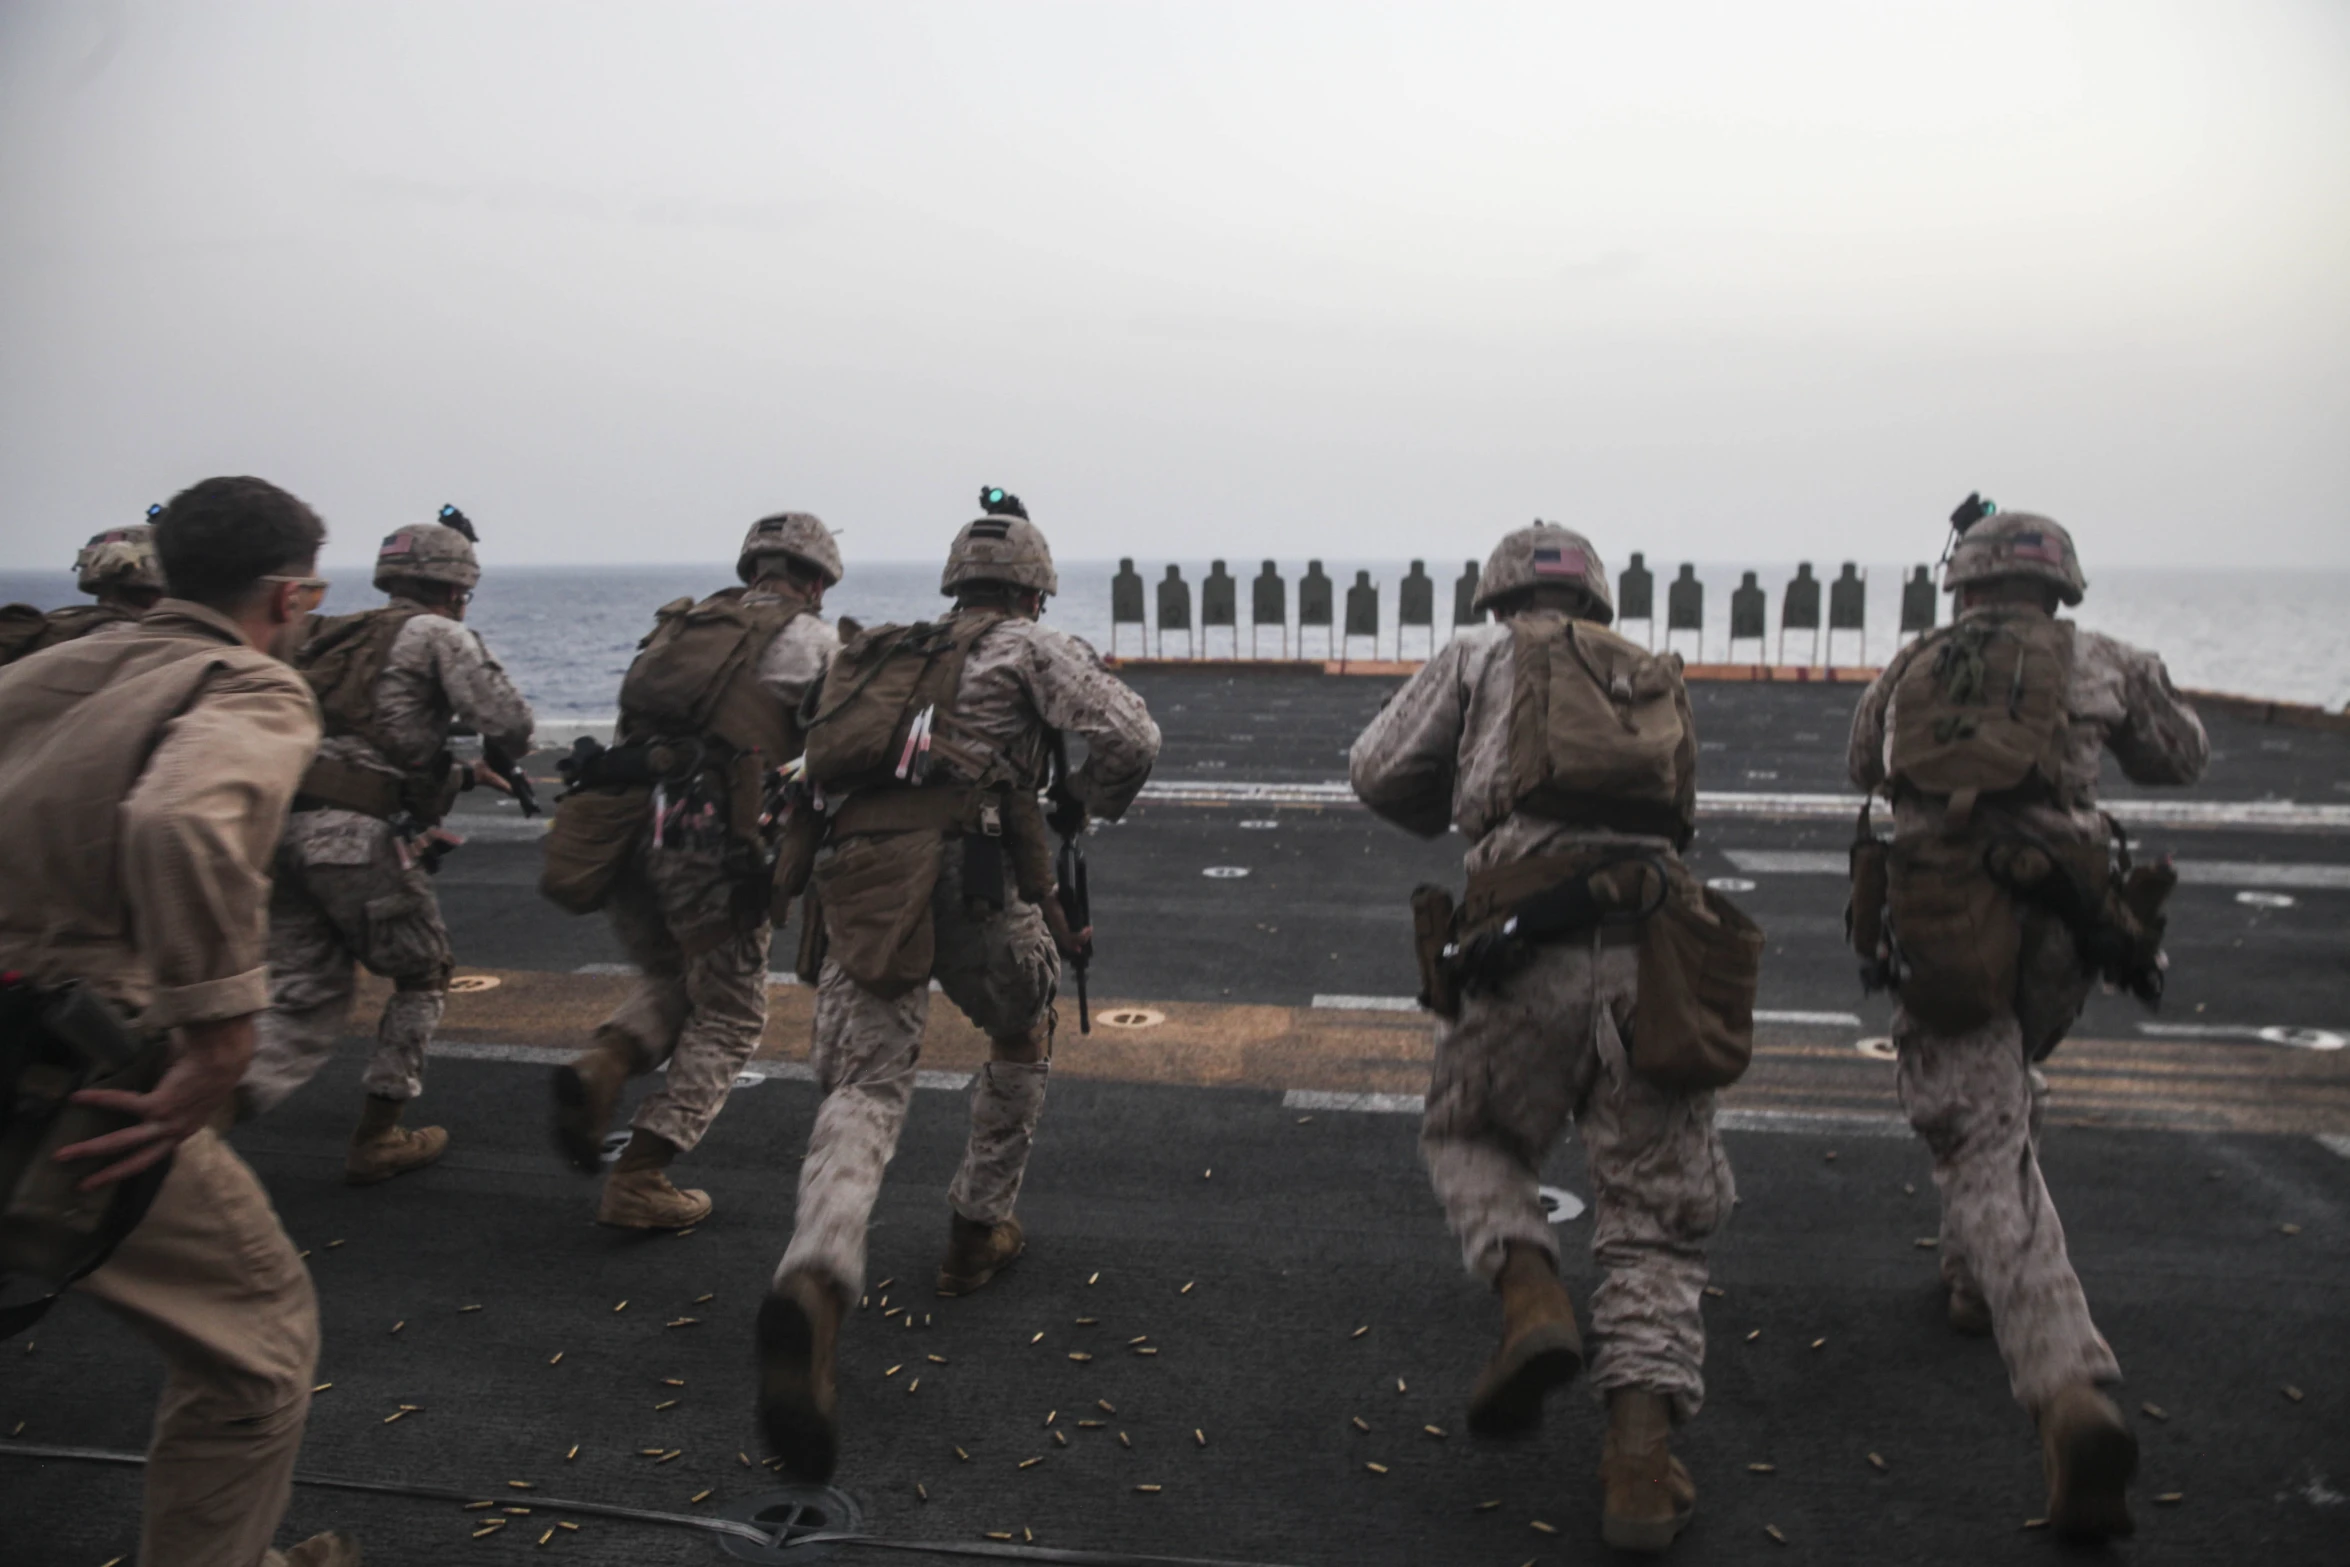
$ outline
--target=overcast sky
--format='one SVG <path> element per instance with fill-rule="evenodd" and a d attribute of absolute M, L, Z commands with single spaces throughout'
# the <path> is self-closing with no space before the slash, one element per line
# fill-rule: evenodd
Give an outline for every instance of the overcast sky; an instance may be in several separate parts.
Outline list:
<path fill-rule="evenodd" d="M 0 566 L 63 567 L 80 539 L 207 473 L 258 472 L 304 495 L 334 528 L 329 560 L 364 558 L 382 531 L 455 499 L 481 522 L 490 562 L 718 560 L 764 510 L 813 508 L 842 530 L 849 560 L 935 558 L 984 481 L 1019 489 L 1063 556 L 1464 555 L 1537 514 L 1587 529 L 1610 557 L 1926 559 L 1970 486 L 2073 524 L 2089 563 L 2350 564 L 2350 5 L 2306 3 L 1465 5 L 898 5 L 33 3 L 0 3 Z"/>

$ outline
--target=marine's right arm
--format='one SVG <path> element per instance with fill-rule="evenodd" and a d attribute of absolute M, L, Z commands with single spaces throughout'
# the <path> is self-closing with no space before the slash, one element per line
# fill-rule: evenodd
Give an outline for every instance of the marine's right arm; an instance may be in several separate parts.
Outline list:
<path fill-rule="evenodd" d="M 790 712 L 797 712 L 808 691 L 821 683 L 829 662 L 841 644 L 835 628 L 811 612 L 795 616 L 768 645 L 761 658 L 757 673 L 760 685 Z"/>
<path fill-rule="evenodd" d="M 321 722 L 308 686 L 292 670 L 273 661 L 228 667 L 212 680 L 197 703 L 167 726 L 142 775 L 120 807 L 123 890 L 135 945 L 154 973 L 154 998 L 142 1024 L 180 1030 L 173 1060 L 153 1090 L 143 1094 L 90 1089 L 76 1100 L 134 1115 L 136 1124 L 60 1151 L 59 1160 L 120 1156 L 81 1184 L 87 1189 L 135 1175 L 209 1122 L 241 1079 L 253 1047 L 253 1017 L 268 1004 L 267 915 L 272 860 L 294 792 L 318 744 Z"/>
<path fill-rule="evenodd" d="M 1443 834 L 1451 823 L 1452 800 L 1468 700 L 1462 672 L 1470 640 L 1457 637 L 1426 662 L 1377 714 L 1349 750 L 1350 782 L 1359 799 L 1377 814 L 1418 835 L 1432 838 Z"/>

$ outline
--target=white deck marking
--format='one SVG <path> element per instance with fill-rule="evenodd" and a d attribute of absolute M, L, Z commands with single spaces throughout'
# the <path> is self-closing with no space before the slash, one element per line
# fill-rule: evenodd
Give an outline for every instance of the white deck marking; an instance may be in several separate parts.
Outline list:
<path fill-rule="evenodd" d="M 2154 1038 L 2221 1040 L 2243 1040 L 2287 1047 L 2319 1051 L 2341 1050 L 2350 1044 L 2350 1031 L 2274 1025 L 2262 1026 L 2243 1024 L 2197 1024 L 2154 1022 L 2140 1022 L 2135 1025 L 2139 1033 Z"/>
<path fill-rule="evenodd" d="M 1790 1025 L 1859 1028 L 1863 1021 L 1858 1015 L 1845 1012 L 1825 1011 L 1786 1011 L 1758 1010 L 1753 1013 L 1754 1022 Z"/>
<path fill-rule="evenodd" d="M 2340 1134 L 2320 1134 L 2315 1140 L 2322 1146 L 2338 1156 L 2350 1161 L 2350 1135 Z"/>
<path fill-rule="evenodd" d="M 1847 856 L 1842 852 L 1747 850 L 1724 850 L 1725 855 L 1738 870 L 1753 875 L 1778 874 L 1822 874 L 1845 875 L 1849 869 Z"/>
<path fill-rule="evenodd" d="M 1716 1126 L 1725 1131 L 1806 1135 L 1828 1135 L 1885 1138 L 1907 1138 L 1913 1134 L 1906 1121 L 1892 1114 L 1790 1111 L 1736 1108 L 1717 1111 Z"/>
<path fill-rule="evenodd" d="M 2287 888 L 2350 891 L 2350 863 L 2273 863 L 2184 859 L 2175 862 L 2181 884 L 2246 888 Z M 1842 876 L 1848 873 L 1848 857 L 1841 852 L 1728 849 L 1723 854 L 1737 869 L 1751 875 L 1816 874 Z"/>
<path fill-rule="evenodd" d="M 1284 1094 L 1281 1107 L 1292 1110 L 1419 1114 L 1425 1109 L 1424 1095 L 1342 1092 L 1292 1089 Z"/>

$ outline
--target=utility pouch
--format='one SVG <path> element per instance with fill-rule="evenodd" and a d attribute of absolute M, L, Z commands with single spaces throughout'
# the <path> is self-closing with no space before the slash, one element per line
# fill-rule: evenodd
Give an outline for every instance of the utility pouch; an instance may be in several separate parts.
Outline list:
<path fill-rule="evenodd" d="M 561 799 L 543 841 L 541 894 L 567 912 L 582 914 L 596 911 L 607 903 L 612 885 L 635 848 L 649 820 L 652 787 L 642 786 L 618 789 L 600 788 L 576 789 Z"/>
<path fill-rule="evenodd" d="M 399 790 L 400 806 L 425 826 L 437 825 L 454 806 L 457 797 L 467 785 L 469 774 L 457 765 L 451 753 L 443 750 L 424 771 L 403 777 Z"/>
<path fill-rule="evenodd" d="M 962 837 L 961 895 L 968 906 L 997 913 L 1003 910 L 1006 866 L 1003 815 L 1000 804 L 992 798 L 981 805 L 977 830 Z"/>
<path fill-rule="evenodd" d="M 1869 805 L 1864 802 L 1848 854 L 1850 892 L 1845 912 L 1846 931 L 1853 951 L 1870 965 L 1882 964 L 1887 956 L 1885 913 L 1888 890 L 1889 843 L 1873 833 Z"/>
<path fill-rule="evenodd" d="M 1455 905 L 1448 888 L 1433 884 L 1421 884 L 1411 895 L 1415 948 L 1421 984 L 1418 1002 L 1437 1016 L 1453 1021 L 1460 1013 L 1460 992 L 1448 953 L 1453 941 Z"/>
<path fill-rule="evenodd" d="M 1979 1027 L 2012 1006 L 2016 992 L 2021 940 L 2021 916 L 2015 900 L 1985 866 L 1986 844 L 1978 832 L 1926 834 L 1894 840 L 1887 855 L 1887 905 L 1891 936 L 1902 966 L 1894 988 L 1903 1008 L 1924 1027 L 1954 1034 Z"/>
<path fill-rule="evenodd" d="M 818 983 L 827 952 L 824 912 L 819 894 L 812 884 L 801 897 L 801 928 L 794 969 L 795 976 L 805 985 L 813 986 Z"/>
<path fill-rule="evenodd" d="M 135 1124 L 135 1116 L 71 1103 L 70 1094 L 93 1087 L 148 1092 L 160 1077 L 168 1060 L 168 1041 L 134 1035 L 103 1001 L 77 984 L 47 991 L 19 981 L 0 982 L 0 1274 L 26 1273 L 59 1289 L 97 1269 L 144 1215 L 170 1166 L 168 1158 L 135 1177 L 86 1193 L 77 1186 L 107 1160 L 57 1164 L 57 1149 Z M 0 1309 L 0 1337 L 20 1333 L 45 1311 L 50 1299 Z"/>
<path fill-rule="evenodd" d="M 1659 1087 L 1690 1094 L 1733 1084 L 1747 1070 L 1753 1052 L 1753 1016 L 1764 938 L 1759 927 L 1718 892 L 1702 886 L 1676 865 L 1673 893 L 1644 923 L 1638 958 L 1638 983 L 1629 1060 L 1632 1070 Z"/>
<path fill-rule="evenodd" d="M 934 829 L 857 835 L 836 842 L 833 853 L 815 868 L 814 882 L 822 903 L 829 955 L 854 982 L 881 999 L 892 1000 L 929 980 L 936 953 L 931 901 L 940 871 L 943 836 Z"/>

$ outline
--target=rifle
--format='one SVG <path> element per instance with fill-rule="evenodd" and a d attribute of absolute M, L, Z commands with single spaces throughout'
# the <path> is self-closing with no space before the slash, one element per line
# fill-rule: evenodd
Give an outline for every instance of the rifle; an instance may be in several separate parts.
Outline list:
<path fill-rule="evenodd" d="M 1090 899 L 1086 863 L 1081 843 L 1082 827 L 1077 832 L 1063 836 L 1056 861 L 1056 895 L 1072 932 L 1085 932 L 1091 924 Z M 1068 960 L 1068 966 L 1075 975 L 1080 1011 L 1081 1034 L 1090 1034 L 1088 973 L 1092 952 L 1090 937 L 1079 953 Z"/>
<path fill-rule="evenodd" d="M 497 775 L 507 783 L 523 814 L 527 818 L 543 812 L 533 782 L 516 759 L 509 756 L 501 745 L 485 738 L 482 747 L 482 761 Z"/>

